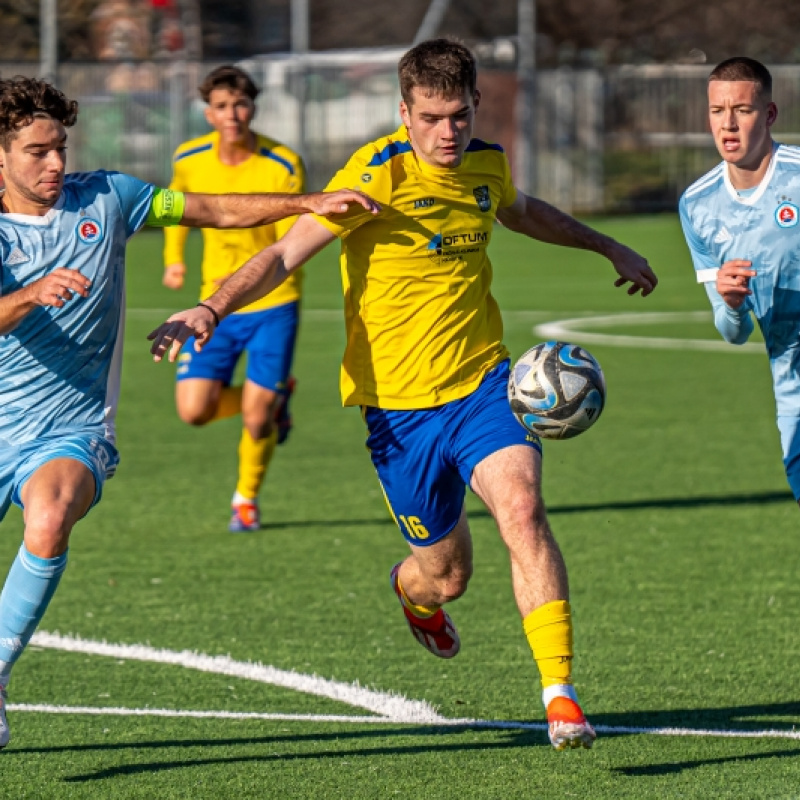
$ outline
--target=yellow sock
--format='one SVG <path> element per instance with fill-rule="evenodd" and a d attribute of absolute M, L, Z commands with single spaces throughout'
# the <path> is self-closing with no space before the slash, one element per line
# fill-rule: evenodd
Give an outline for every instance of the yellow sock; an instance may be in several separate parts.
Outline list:
<path fill-rule="evenodd" d="M 239 477 L 236 490 L 242 496 L 255 499 L 257 497 L 277 442 L 277 430 L 273 431 L 270 436 L 257 440 L 252 438 L 246 427 L 242 432 L 239 449 Z"/>
<path fill-rule="evenodd" d="M 398 576 L 397 581 L 397 586 L 403 605 L 415 616 L 422 618 L 428 618 L 434 615 L 441 606 L 423 606 L 415 604 L 410 600 L 400 582 Z"/>
<path fill-rule="evenodd" d="M 242 391 L 242 386 L 227 386 L 222 388 L 218 405 L 212 421 L 224 419 L 241 413 Z"/>
<path fill-rule="evenodd" d="M 544 604 L 527 615 L 523 621 L 524 630 L 541 675 L 543 688 L 556 684 L 571 684 L 571 666 L 573 655 L 573 629 L 569 601 L 559 600 Z"/>

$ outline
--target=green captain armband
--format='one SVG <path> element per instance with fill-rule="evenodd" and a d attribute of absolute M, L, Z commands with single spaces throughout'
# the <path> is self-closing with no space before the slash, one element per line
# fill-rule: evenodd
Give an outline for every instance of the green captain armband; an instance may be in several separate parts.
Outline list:
<path fill-rule="evenodd" d="M 183 217 L 185 206 L 185 196 L 183 192 L 160 188 L 156 188 L 152 198 L 146 224 L 151 226 L 164 227 L 179 225 Z"/>

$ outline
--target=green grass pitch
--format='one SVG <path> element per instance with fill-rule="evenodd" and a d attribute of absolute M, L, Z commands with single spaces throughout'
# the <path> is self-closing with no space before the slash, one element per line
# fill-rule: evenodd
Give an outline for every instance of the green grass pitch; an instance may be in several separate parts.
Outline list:
<path fill-rule="evenodd" d="M 598 424 L 581 438 L 546 444 L 544 489 L 551 521 L 569 566 L 576 623 L 575 681 L 589 717 L 601 727 L 706 729 L 705 735 L 602 734 L 592 752 L 555 753 L 541 730 L 315 720 L 291 715 L 368 715 L 337 700 L 241 678 L 172 665 L 31 646 L 18 664 L 10 687 L 12 704 L 275 713 L 287 719 L 195 719 L 11 711 L 12 743 L 0 756 L 1 798 L 451 798 L 800 798 L 800 741 L 784 738 L 724 738 L 723 731 L 791 731 L 800 721 L 800 606 L 798 516 L 781 468 L 767 360 L 763 354 L 587 345 L 605 368 L 608 404 Z M 462 654 L 450 663 L 434 659 L 413 642 L 388 584 L 388 571 L 406 550 L 387 513 L 366 452 L 360 414 L 338 404 L 338 367 L 344 339 L 336 254 L 331 248 L 308 266 L 304 317 L 296 362 L 295 431 L 276 455 L 261 498 L 264 526 L 257 534 L 231 536 L 226 528 L 240 426 L 236 418 L 195 430 L 178 422 L 173 405 L 173 367 L 152 364 L 144 336 L 172 310 L 194 303 L 197 281 L 176 295 L 160 287 L 160 235 L 142 232 L 129 245 L 126 349 L 118 427 L 122 464 L 100 504 L 73 532 L 70 565 L 41 629 L 88 640 L 221 656 L 428 701 L 444 717 L 542 723 L 538 681 L 511 595 L 507 558 L 493 524 L 474 497 L 467 498 L 475 543 L 475 574 L 468 593 L 450 609 L 463 637 Z M 646 300 L 613 288 L 613 270 L 598 256 L 536 244 L 498 229 L 492 248 L 496 292 L 506 320 L 506 341 L 515 357 L 537 341 L 534 324 L 589 314 L 708 310 L 704 291 L 696 284 L 675 216 L 596 220 L 595 225 L 644 252 L 662 279 L 658 290 Z M 717 339 L 709 321 L 603 328 L 624 335 Z M 0 561 L 5 571 L 20 543 L 23 517 L 14 508 L 1 525 Z"/>

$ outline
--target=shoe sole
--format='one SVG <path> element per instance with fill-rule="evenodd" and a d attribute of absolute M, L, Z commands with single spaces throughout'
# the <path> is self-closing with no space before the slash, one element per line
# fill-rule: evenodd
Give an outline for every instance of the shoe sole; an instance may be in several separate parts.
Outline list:
<path fill-rule="evenodd" d="M 254 532 L 260 530 L 260 524 L 259 526 L 249 527 L 233 527 L 229 526 L 228 531 L 234 534 L 243 533 L 247 533 Z"/>
<path fill-rule="evenodd" d="M 557 731 L 550 735 L 550 740 L 554 749 L 558 751 L 563 751 L 569 749 L 591 749 L 596 738 L 594 730 L 587 724 L 582 724 L 562 723 L 559 727 Z"/>

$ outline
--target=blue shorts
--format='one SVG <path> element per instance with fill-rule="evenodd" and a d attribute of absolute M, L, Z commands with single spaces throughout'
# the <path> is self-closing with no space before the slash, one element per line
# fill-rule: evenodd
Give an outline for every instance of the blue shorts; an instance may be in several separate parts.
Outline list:
<path fill-rule="evenodd" d="M 783 453 L 783 460 L 788 482 L 796 500 L 800 500 L 800 417 L 778 416 L 777 421 Z"/>
<path fill-rule="evenodd" d="M 95 481 L 95 495 L 91 506 L 100 501 L 104 482 L 113 475 L 119 462 L 118 450 L 103 436 L 103 427 L 84 429 L 69 433 L 63 432 L 49 434 L 15 447 L 0 447 L 0 520 L 6 515 L 11 502 L 23 509 L 20 491 L 34 472 L 48 462 L 61 458 L 73 459 L 85 465 L 93 474 Z"/>
<path fill-rule="evenodd" d="M 236 364 L 244 351 L 248 354 L 246 378 L 261 387 L 275 391 L 284 391 L 290 372 L 299 322 L 299 301 L 259 311 L 233 314 L 223 319 L 208 343 L 199 354 L 194 349 L 194 339 L 189 339 L 184 346 L 179 357 L 176 377 L 178 381 L 194 378 L 217 380 L 228 386 L 231 382 Z"/>
<path fill-rule="evenodd" d="M 505 361 L 488 373 L 478 388 L 466 397 L 431 409 L 396 411 L 367 407 L 363 410 L 368 432 L 367 444 L 389 507 L 407 541 L 416 546 L 426 546 L 437 542 L 453 530 L 461 515 L 467 486 L 470 482 L 474 468 L 489 455 L 511 445 L 523 445 L 541 452 L 541 444 L 538 438 L 524 429 L 511 412 L 507 397 L 509 362 Z"/>

